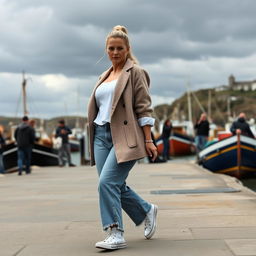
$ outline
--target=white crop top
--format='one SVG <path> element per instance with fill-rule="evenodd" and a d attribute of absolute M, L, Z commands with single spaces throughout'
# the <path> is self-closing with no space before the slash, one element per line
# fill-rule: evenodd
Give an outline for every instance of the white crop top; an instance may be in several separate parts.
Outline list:
<path fill-rule="evenodd" d="M 115 88 L 116 86 L 117 80 L 115 80 L 108 82 L 104 82 L 96 89 L 95 96 L 97 105 L 99 109 L 96 119 L 95 118 L 94 122 L 99 125 L 103 125 L 108 122 L 110 122 L 110 118 L 112 102 L 113 97 Z"/>
<path fill-rule="evenodd" d="M 110 123 L 110 118 L 112 103 L 114 93 L 117 81 L 117 79 L 109 82 L 104 82 L 96 89 L 95 96 L 96 102 L 99 109 L 97 116 L 93 123 L 95 123 L 99 125 L 103 125 L 107 123 Z M 155 119 L 151 117 L 143 117 L 138 119 L 139 125 L 142 126 L 148 125 L 152 126 L 154 125 Z"/>

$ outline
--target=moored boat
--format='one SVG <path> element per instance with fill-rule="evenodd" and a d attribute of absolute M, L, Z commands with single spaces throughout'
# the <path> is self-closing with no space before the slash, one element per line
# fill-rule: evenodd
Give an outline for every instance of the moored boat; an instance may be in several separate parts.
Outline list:
<path fill-rule="evenodd" d="M 32 150 L 31 165 L 42 166 L 57 166 L 58 164 L 58 151 L 54 148 L 36 143 L 35 143 L 33 148 Z M 17 145 L 13 142 L 8 144 L 7 144 L 4 149 L 3 156 L 3 161 L 5 169 L 5 172 L 12 172 L 17 170 L 18 169 L 17 162 Z"/>
<path fill-rule="evenodd" d="M 42 128 L 37 129 L 35 128 L 36 141 L 34 145 L 32 150 L 31 161 L 31 165 L 44 166 L 54 166 L 58 165 L 58 151 L 53 148 L 53 144 L 51 140 Z M 3 150 L 3 161 L 5 172 L 10 172 L 18 170 L 17 161 L 17 153 L 18 149 L 14 137 L 14 133 L 17 126 L 11 126 L 11 134 L 10 139 L 6 145 Z M 26 88 L 27 80 L 29 80 L 25 78 L 25 73 L 23 72 L 22 90 L 23 102 L 23 114 L 24 116 L 28 114 L 26 99 Z M 33 121 L 33 126 L 35 123 Z"/>
<path fill-rule="evenodd" d="M 169 154 L 172 156 L 179 156 L 190 155 L 195 153 L 195 149 L 194 138 L 191 136 L 177 132 L 175 132 L 170 136 L 169 140 L 170 148 Z M 161 139 L 161 138 L 156 142 L 158 151 L 159 154 L 162 154 L 163 150 L 163 143 Z"/>
<path fill-rule="evenodd" d="M 237 179 L 247 178 L 256 174 L 256 140 L 252 138 L 242 135 L 235 135 L 216 142 L 210 145 L 204 149 L 199 153 L 199 163 L 205 168 L 215 173 L 221 173 L 236 177 Z"/>

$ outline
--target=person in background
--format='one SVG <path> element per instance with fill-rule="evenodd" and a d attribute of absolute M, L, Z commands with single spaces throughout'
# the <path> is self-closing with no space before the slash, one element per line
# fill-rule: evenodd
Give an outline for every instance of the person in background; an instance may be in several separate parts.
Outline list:
<path fill-rule="evenodd" d="M 71 148 L 69 143 L 69 139 L 68 135 L 73 133 L 72 132 L 71 130 L 67 125 L 66 127 L 65 122 L 64 120 L 60 120 L 58 124 L 59 124 L 57 130 L 56 128 L 55 138 L 61 137 L 62 141 L 61 145 L 59 149 L 59 155 L 58 153 L 59 159 L 59 166 L 61 167 L 65 166 L 66 160 L 67 160 L 69 166 L 71 167 L 75 166 L 71 161 Z"/>
<path fill-rule="evenodd" d="M 99 186 L 98 184 L 100 210 L 103 230 L 108 232 L 106 239 L 95 244 L 95 248 L 112 250 L 125 248 L 127 245 L 123 236 L 124 230 L 122 216 L 122 208 L 137 226 L 143 223 L 144 229 L 144 235 L 146 239 L 150 239 L 155 233 L 156 227 L 157 206 L 144 200 L 125 183 L 130 171 L 138 160 L 149 155 L 154 162 L 157 156 L 157 150 L 151 137 L 151 128 L 154 124 L 154 119 L 151 115 L 152 111 L 151 107 L 151 98 L 149 94 L 149 77 L 146 71 L 136 64 L 137 62 L 131 51 L 127 29 L 122 26 L 115 26 L 106 39 L 106 51 L 113 66 L 102 74 L 93 91 L 88 106 L 88 116 L 90 143 L 91 165 L 96 164 L 99 177 Z"/>
<path fill-rule="evenodd" d="M 3 174 L 5 173 L 5 170 L 3 160 L 3 151 L 5 144 L 5 140 L 3 135 L 3 131 L 0 126 L 0 173 Z"/>
<path fill-rule="evenodd" d="M 208 122 L 206 113 L 202 113 L 199 120 L 197 122 L 194 127 L 196 131 L 195 144 L 196 142 L 197 152 L 198 152 L 202 150 L 206 144 L 209 136 L 209 132 L 210 128 L 209 122 Z"/>
<path fill-rule="evenodd" d="M 236 134 L 241 134 L 249 137 L 254 138 L 254 136 L 251 130 L 249 125 L 246 121 L 246 116 L 244 112 L 240 113 L 237 120 L 233 122 L 232 126 L 231 126 L 230 130 L 234 136 Z"/>
<path fill-rule="evenodd" d="M 169 138 L 171 134 L 172 128 L 172 124 L 170 120 L 168 118 L 164 123 L 162 131 L 162 135 L 161 136 L 163 143 L 163 153 L 162 155 L 164 160 L 170 160 L 170 145 Z"/>
<path fill-rule="evenodd" d="M 27 166 L 25 170 L 27 175 L 31 173 L 30 163 L 31 165 L 31 154 L 35 139 L 35 130 L 30 126 L 29 122 L 29 118 L 25 115 L 22 119 L 22 123 L 19 125 L 15 131 L 15 138 L 17 143 L 18 149 L 18 175 L 22 175 L 23 165 Z"/>

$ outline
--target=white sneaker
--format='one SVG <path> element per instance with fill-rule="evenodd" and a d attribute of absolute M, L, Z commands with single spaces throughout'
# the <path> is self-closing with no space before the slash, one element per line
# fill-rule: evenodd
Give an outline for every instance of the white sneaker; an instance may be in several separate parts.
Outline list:
<path fill-rule="evenodd" d="M 95 245 L 96 248 L 112 250 L 121 249 L 127 247 L 125 240 L 121 231 L 116 229 L 117 228 L 113 228 L 109 231 L 109 235 L 108 235 L 105 240 L 98 242 Z"/>
<path fill-rule="evenodd" d="M 155 205 L 151 204 L 151 208 L 149 212 L 148 212 L 146 217 L 145 220 L 144 236 L 148 239 L 149 239 L 154 235 L 156 228 L 156 220 L 158 207 Z"/>

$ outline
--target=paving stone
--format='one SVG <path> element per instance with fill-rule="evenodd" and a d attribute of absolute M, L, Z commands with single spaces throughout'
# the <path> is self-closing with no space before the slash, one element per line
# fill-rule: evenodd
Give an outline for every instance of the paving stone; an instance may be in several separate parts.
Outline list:
<path fill-rule="evenodd" d="M 242 238 L 256 238 L 256 227 L 227 227 L 225 228 L 191 228 L 192 233 L 194 238 L 197 239 L 223 239 Z"/>
<path fill-rule="evenodd" d="M 228 245 L 233 252 L 238 256 L 255 256 L 256 254 L 256 239 L 233 239 L 229 240 L 225 240 Z"/>
<path fill-rule="evenodd" d="M 152 255 L 199 256 L 203 255 L 212 256 L 234 256 L 237 249 L 234 241 L 238 241 L 248 251 L 250 239 L 240 240 L 244 238 L 253 238 L 256 227 L 256 195 L 243 187 L 232 178 L 212 174 L 192 164 L 180 163 L 169 163 L 157 165 L 137 164 L 126 182 L 146 200 L 159 206 L 157 233 L 152 240 L 145 240 L 143 233 L 143 224 L 137 228 L 124 212 L 125 235 L 128 245 L 127 249 L 110 253 L 117 255 Z M 52 167 L 33 170 L 32 175 L 19 177 L 15 174 L 6 175 L 0 179 L 1 194 L 0 201 L 0 256 L 38 256 L 47 255 L 62 256 L 99 255 L 99 251 L 94 246 L 95 242 L 104 239 L 106 234 L 102 230 L 99 212 L 97 187 L 98 179 L 95 167 L 87 167 L 63 168 Z M 178 189 L 203 189 L 207 187 L 217 188 L 224 187 L 228 183 L 227 187 L 239 188 L 241 192 L 236 193 L 165 195 L 155 195 L 149 193 L 153 190 Z"/>

